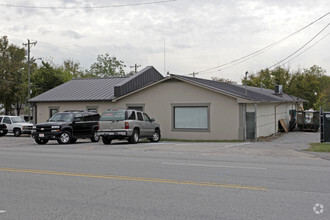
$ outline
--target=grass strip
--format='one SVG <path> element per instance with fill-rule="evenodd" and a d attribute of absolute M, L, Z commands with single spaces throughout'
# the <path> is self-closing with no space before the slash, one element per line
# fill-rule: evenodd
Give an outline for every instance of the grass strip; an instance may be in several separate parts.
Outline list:
<path fill-rule="evenodd" d="M 313 143 L 309 144 L 312 145 L 307 149 L 306 150 L 306 151 L 321 152 L 330 152 L 330 143 Z"/>

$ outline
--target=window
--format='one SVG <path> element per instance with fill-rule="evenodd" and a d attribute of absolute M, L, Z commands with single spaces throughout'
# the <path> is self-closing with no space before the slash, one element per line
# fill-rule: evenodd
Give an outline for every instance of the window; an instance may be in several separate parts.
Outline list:
<path fill-rule="evenodd" d="M 144 110 L 144 104 L 128 104 L 126 105 L 127 109 L 140 111 L 143 112 Z"/>
<path fill-rule="evenodd" d="M 181 130 L 189 130 L 208 131 L 209 129 L 209 106 L 173 106 L 173 129 L 176 130 L 176 129 Z"/>
<path fill-rule="evenodd" d="M 87 121 L 93 121 L 93 118 L 89 115 L 91 114 L 85 113 L 83 115 L 83 121 L 89 122 Z"/>
<path fill-rule="evenodd" d="M 88 112 L 92 112 L 97 113 L 98 111 L 98 107 L 96 106 L 87 106 L 86 108 Z"/>
<path fill-rule="evenodd" d="M 83 115 L 81 113 L 77 113 L 76 115 L 75 113 L 75 117 L 74 120 L 78 122 L 81 121 L 83 121 Z"/>
<path fill-rule="evenodd" d="M 49 107 L 50 117 L 48 118 L 50 118 L 54 115 L 59 112 L 59 107 Z"/>
<path fill-rule="evenodd" d="M 100 121 L 122 121 L 126 119 L 125 114 L 126 111 L 124 110 L 109 110 L 105 112 L 101 115 Z"/>
<path fill-rule="evenodd" d="M 143 118 L 142 113 L 141 112 L 137 112 L 137 117 L 139 121 L 144 121 Z"/>
<path fill-rule="evenodd" d="M 72 121 L 73 117 L 73 114 L 72 113 L 68 113 L 64 112 L 66 113 L 59 113 L 55 114 L 52 118 L 49 119 L 50 122 L 68 122 Z"/>
<path fill-rule="evenodd" d="M 145 113 L 143 113 L 144 119 L 144 121 L 150 122 L 151 121 L 149 116 Z"/>
<path fill-rule="evenodd" d="M 11 121 L 9 117 L 4 117 L 3 122 L 3 123 L 8 124 L 12 124 Z"/>
<path fill-rule="evenodd" d="M 136 118 L 135 111 L 129 112 L 128 110 L 128 120 L 136 120 Z"/>

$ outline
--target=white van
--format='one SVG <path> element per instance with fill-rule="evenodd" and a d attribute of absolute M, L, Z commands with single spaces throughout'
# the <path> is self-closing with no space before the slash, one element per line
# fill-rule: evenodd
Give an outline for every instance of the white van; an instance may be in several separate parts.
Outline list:
<path fill-rule="evenodd" d="M 27 122 L 22 118 L 18 116 L 14 116 L 0 115 L 0 123 L 5 124 L 6 124 L 8 130 L 8 134 L 9 132 L 14 133 L 14 136 L 18 137 L 22 134 L 31 134 L 31 129 L 32 131 L 33 124 Z"/>

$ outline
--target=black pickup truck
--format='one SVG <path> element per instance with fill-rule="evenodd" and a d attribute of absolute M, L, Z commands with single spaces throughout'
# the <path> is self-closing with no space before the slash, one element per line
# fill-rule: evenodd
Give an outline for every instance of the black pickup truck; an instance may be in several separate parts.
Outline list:
<path fill-rule="evenodd" d="M 76 142 L 78 138 L 90 138 L 92 142 L 99 142 L 99 137 L 97 133 L 98 125 L 98 121 L 101 116 L 97 113 L 82 111 L 66 111 L 57 113 L 50 118 L 46 123 L 38 124 L 34 125 L 32 131 L 31 135 L 35 140 L 36 143 L 41 144 L 46 144 L 50 140 L 57 140 L 59 144 L 72 144 Z"/>

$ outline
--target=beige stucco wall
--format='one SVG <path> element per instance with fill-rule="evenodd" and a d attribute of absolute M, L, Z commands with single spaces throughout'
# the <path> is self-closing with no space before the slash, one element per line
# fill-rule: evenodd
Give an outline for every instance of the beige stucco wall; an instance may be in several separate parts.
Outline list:
<path fill-rule="evenodd" d="M 140 105 L 144 106 L 144 110 L 160 124 L 163 138 L 178 139 L 189 139 L 194 140 L 198 139 L 211 140 L 229 140 L 238 139 L 239 125 L 239 106 L 236 99 L 202 88 L 179 81 L 168 80 L 121 99 L 114 103 L 108 102 L 87 102 L 57 103 L 37 103 L 37 123 L 45 121 L 49 118 L 49 106 L 60 106 L 59 111 L 70 110 L 85 110 L 89 106 L 97 106 L 99 114 L 110 108 L 125 108 L 129 105 Z M 209 131 L 175 131 L 172 129 L 173 125 L 172 105 L 177 104 L 202 104 L 209 105 L 210 119 Z"/>
<path fill-rule="evenodd" d="M 116 107 L 125 107 L 126 104 L 145 103 L 145 110 L 150 116 L 155 118 L 161 125 L 162 135 L 163 138 L 179 139 L 190 139 L 192 140 L 201 139 L 220 140 L 225 139 L 229 140 L 234 139 L 238 139 L 239 113 L 239 106 L 237 103 L 236 99 L 202 88 L 179 81 L 168 80 L 122 99 L 116 103 Z M 176 104 L 205 104 L 209 105 L 210 117 L 210 131 L 197 132 L 191 131 L 190 132 L 176 131 L 172 129 L 173 125 L 172 106 Z"/>

